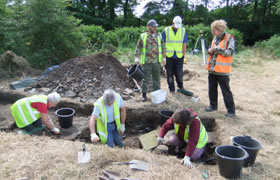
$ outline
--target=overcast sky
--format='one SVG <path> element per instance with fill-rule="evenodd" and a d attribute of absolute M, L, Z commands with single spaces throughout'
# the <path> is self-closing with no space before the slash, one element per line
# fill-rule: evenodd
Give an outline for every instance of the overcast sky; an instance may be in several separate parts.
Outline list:
<path fill-rule="evenodd" d="M 144 13 L 144 9 L 143 9 L 146 4 L 151 1 L 153 0 L 138 0 L 139 4 L 136 8 L 136 16 L 139 17 Z M 213 9 L 214 7 L 219 5 L 219 1 L 221 0 L 210 0 L 210 3 L 213 3 L 208 5 L 211 5 L 207 8 Z M 196 5 L 200 5 L 201 3 L 201 1 L 193 0 L 189 0 L 189 5 L 191 4 Z M 161 0 L 157 0 L 159 1 Z"/>

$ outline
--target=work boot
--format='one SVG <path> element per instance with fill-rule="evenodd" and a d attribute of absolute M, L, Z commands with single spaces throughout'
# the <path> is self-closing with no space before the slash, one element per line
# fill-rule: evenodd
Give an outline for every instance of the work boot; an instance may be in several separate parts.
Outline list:
<path fill-rule="evenodd" d="M 205 111 L 208 112 L 212 112 L 217 110 L 217 108 L 215 108 L 212 106 L 207 106 L 209 107 L 205 108 Z"/>
<path fill-rule="evenodd" d="M 227 112 L 225 115 L 226 117 L 233 118 L 235 117 L 235 113 L 231 113 Z"/>
<path fill-rule="evenodd" d="M 142 100 L 141 98 L 142 102 L 146 102 L 147 100 L 147 98 L 146 93 L 143 93 L 142 96 Z"/>

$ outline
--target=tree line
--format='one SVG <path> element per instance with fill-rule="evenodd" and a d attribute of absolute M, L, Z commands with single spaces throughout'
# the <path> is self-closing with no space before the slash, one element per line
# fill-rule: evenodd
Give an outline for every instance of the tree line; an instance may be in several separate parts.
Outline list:
<path fill-rule="evenodd" d="M 280 0 L 219 0 L 226 5 L 221 7 L 212 0 L 200 0 L 200 5 L 194 5 L 188 0 L 151 0 L 144 8 L 144 12 L 140 18 L 136 16 L 136 6 L 140 3 L 136 0 L 0 0 L 0 54 L 8 50 L 12 50 L 17 54 L 24 57 L 36 68 L 43 68 L 50 65 L 57 64 L 76 56 L 83 55 L 85 50 L 95 51 L 106 48 L 108 49 L 117 48 L 134 48 L 141 32 L 145 31 L 146 22 L 150 19 L 155 19 L 161 26 L 158 31 L 162 31 L 165 26 L 171 25 L 174 16 L 179 15 L 183 18 L 184 24 L 188 31 L 190 40 L 188 46 L 192 47 L 201 29 L 205 31 L 206 40 L 210 42 L 212 37 L 210 27 L 211 22 L 217 19 L 225 19 L 231 31 L 236 37 L 239 50 L 244 45 L 253 45 L 255 42 L 267 39 L 279 33 L 280 27 L 279 19 L 280 15 Z M 279 37 L 274 37 L 273 44 L 278 43 Z"/>

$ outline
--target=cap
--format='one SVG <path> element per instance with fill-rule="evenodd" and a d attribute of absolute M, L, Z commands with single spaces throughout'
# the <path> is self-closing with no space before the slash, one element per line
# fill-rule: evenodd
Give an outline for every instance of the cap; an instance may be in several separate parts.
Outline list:
<path fill-rule="evenodd" d="M 156 21 L 157 20 L 151 19 L 153 20 L 149 20 L 147 23 L 147 26 L 157 27 L 158 25 Z"/>
<path fill-rule="evenodd" d="M 173 21 L 175 28 L 182 28 L 182 18 L 179 16 L 175 16 L 173 20 Z"/>

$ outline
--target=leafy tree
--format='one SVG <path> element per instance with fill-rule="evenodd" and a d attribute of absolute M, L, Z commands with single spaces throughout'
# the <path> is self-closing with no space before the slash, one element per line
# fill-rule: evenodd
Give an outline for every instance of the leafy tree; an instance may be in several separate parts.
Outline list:
<path fill-rule="evenodd" d="M 41 68 L 51 65 L 56 64 L 78 55 L 81 49 L 82 45 L 82 35 L 78 27 L 79 22 L 70 12 L 66 10 L 68 3 L 67 1 L 57 0 L 30 0 L 26 2 L 28 5 L 25 12 L 26 18 L 26 39 L 28 47 L 28 55 L 31 62 L 34 67 Z"/>
<path fill-rule="evenodd" d="M 1 5 L 2 13 L 3 13 L 0 18 L 1 23 L 1 27 L 0 27 L 2 36 L 0 39 L 2 48 L 0 48 L 4 51 L 9 50 L 11 50 L 17 54 L 23 56 L 27 49 L 25 43 L 24 39 L 25 37 L 25 27 L 26 21 L 25 17 L 24 10 L 26 7 L 26 3 L 25 5 L 24 0 L 14 0 L 13 5 L 9 5 L 7 0 L 1 0 Z"/>
<path fill-rule="evenodd" d="M 0 25 L 1 23 L 0 30 L 0 54 L 2 53 L 4 49 L 3 44 L 4 46 L 4 35 L 5 37 L 4 32 L 4 28 L 3 28 L 4 26 L 3 25 L 5 24 L 6 10 L 6 5 L 7 1 L 5 0 L 0 0 Z"/>

